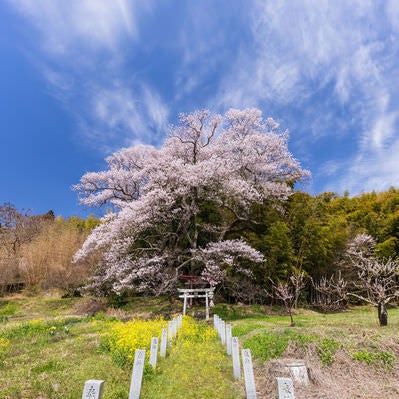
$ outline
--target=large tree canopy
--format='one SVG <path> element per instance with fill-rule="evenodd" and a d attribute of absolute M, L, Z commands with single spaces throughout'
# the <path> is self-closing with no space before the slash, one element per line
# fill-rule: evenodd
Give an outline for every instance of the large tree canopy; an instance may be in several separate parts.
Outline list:
<path fill-rule="evenodd" d="M 253 204 L 268 201 L 275 203 L 286 200 L 291 193 L 293 184 L 307 174 L 287 149 L 287 132 L 280 133 L 277 123 L 271 119 L 263 120 L 261 112 L 256 109 L 239 110 L 231 109 L 224 116 L 212 114 L 206 110 L 180 115 L 180 126 L 171 126 L 169 135 L 160 150 L 150 146 L 140 145 L 122 150 L 107 158 L 108 170 L 85 174 L 74 189 L 79 191 L 82 204 L 93 206 L 112 204 L 115 211 L 104 216 L 100 225 L 93 231 L 75 257 L 81 258 L 98 249 L 104 250 L 104 264 L 101 273 L 94 279 L 93 287 L 111 289 L 118 292 L 124 289 L 146 290 L 161 293 L 174 289 L 179 272 L 201 275 L 213 285 L 221 281 L 227 273 L 239 272 L 249 274 L 248 265 L 252 262 L 263 262 L 263 256 L 240 238 L 240 226 L 251 221 L 251 208 Z"/>

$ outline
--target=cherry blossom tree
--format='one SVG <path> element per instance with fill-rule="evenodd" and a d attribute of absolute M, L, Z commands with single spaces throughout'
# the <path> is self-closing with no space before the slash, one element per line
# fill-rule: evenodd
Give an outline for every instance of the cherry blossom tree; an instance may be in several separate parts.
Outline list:
<path fill-rule="evenodd" d="M 169 135 L 161 148 L 140 145 L 120 150 L 106 159 L 109 168 L 105 171 L 86 173 L 74 188 L 79 194 L 81 203 L 90 206 L 99 206 L 107 204 L 115 211 L 103 217 L 100 225 L 95 228 L 75 257 L 80 259 L 97 250 L 103 250 L 103 266 L 89 287 L 99 292 L 110 289 L 118 292 L 129 289 L 160 294 L 174 290 L 180 273 L 200 275 L 214 286 L 221 282 L 228 273 L 243 273 L 250 276 L 249 264 L 256 262 L 264 262 L 263 256 L 239 237 L 244 225 L 252 222 L 251 207 L 267 200 L 276 204 L 287 199 L 291 194 L 294 183 L 307 175 L 287 148 L 288 133 L 279 131 L 279 125 L 271 119 L 264 120 L 259 109 L 236 110 L 231 108 L 224 116 L 211 114 L 207 109 L 179 116 L 180 125 L 170 127 Z"/>

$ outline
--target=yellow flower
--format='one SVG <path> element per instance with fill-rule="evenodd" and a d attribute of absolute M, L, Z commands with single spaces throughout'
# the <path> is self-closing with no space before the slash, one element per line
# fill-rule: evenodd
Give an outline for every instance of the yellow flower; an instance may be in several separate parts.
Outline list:
<path fill-rule="evenodd" d="M 162 329 L 168 324 L 161 318 L 158 319 L 147 321 L 136 319 L 125 323 L 121 322 L 117 322 L 113 324 L 108 333 L 104 334 L 104 339 L 114 360 L 122 366 L 132 363 L 136 349 L 145 349 L 147 352 L 147 357 L 149 357 L 149 350 L 151 343 L 153 337 L 161 338 Z"/>

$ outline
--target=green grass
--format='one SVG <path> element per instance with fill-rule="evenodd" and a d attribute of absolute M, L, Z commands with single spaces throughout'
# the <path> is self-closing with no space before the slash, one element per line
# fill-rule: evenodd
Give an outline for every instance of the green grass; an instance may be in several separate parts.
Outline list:
<path fill-rule="evenodd" d="M 69 298 L 47 297 L 32 297 L 14 296 L 16 297 L 0 298 L 0 316 L 8 316 L 6 317 L 24 318 L 53 317 L 66 315 L 71 313 L 75 304 L 81 299 L 77 298 Z"/>
<path fill-rule="evenodd" d="M 239 337 L 243 347 L 249 348 L 257 360 L 261 362 L 280 357 L 284 354 L 290 344 L 298 348 L 308 348 L 312 347 L 318 356 L 322 365 L 327 367 L 335 361 L 335 355 L 339 349 L 351 353 L 357 353 L 352 356 L 355 361 L 361 361 L 378 366 L 392 368 L 397 356 L 389 349 L 392 340 L 399 335 L 399 308 L 393 308 L 389 310 L 389 327 L 379 328 L 376 310 L 370 307 L 357 307 L 341 313 L 329 314 L 322 314 L 306 310 L 299 310 L 295 317 L 296 327 L 289 327 L 289 317 L 278 315 L 251 318 L 231 320 L 233 327 L 232 334 Z"/>
<path fill-rule="evenodd" d="M 261 305 L 240 305 L 220 304 L 216 304 L 212 310 L 214 314 L 216 314 L 224 320 L 227 321 L 243 319 L 254 318 L 264 318 L 266 314 L 267 308 Z"/>
<path fill-rule="evenodd" d="M 102 335 L 109 327 L 109 314 L 102 312 L 93 317 L 85 317 L 71 316 L 78 299 L 41 298 L 27 298 L 1 299 L 2 308 L 10 317 L 0 325 L 0 398 L 19 399 L 25 398 L 68 399 L 81 397 L 85 380 L 93 379 L 105 379 L 103 399 L 127 398 L 130 386 L 131 367 L 122 367 L 114 362 L 111 355 L 101 350 Z M 176 343 L 166 359 L 158 360 L 157 372 L 151 372 L 151 367 L 146 366 L 141 398 L 226 398 L 234 399 L 243 397 L 243 384 L 236 385 L 233 379 L 231 360 L 226 354 L 218 339 L 214 337 L 205 343 L 200 339 L 203 329 L 209 328 L 204 324 L 199 331 L 197 339 L 181 348 Z M 129 304 L 123 309 L 132 315 L 143 314 L 146 318 L 150 313 L 154 316 L 172 311 L 173 306 L 180 308 L 180 302 L 173 305 L 158 300 L 142 299 Z"/>
<path fill-rule="evenodd" d="M 46 399 L 69 399 L 81 397 L 85 380 L 93 379 L 105 379 L 104 399 L 126 398 L 129 392 L 131 369 L 120 367 L 113 362 L 110 354 L 99 351 L 102 334 L 109 326 L 110 312 L 103 312 L 92 318 L 75 315 L 75 307 L 82 299 L 65 299 L 46 297 L 29 298 L 19 297 L 0 298 L 0 398 L 15 399 L 39 398 Z M 368 366 L 389 370 L 395 368 L 399 354 L 399 308 L 389 308 L 389 325 L 383 328 L 379 327 L 376 309 L 368 307 L 354 308 L 342 313 L 324 314 L 300 309 L 295 317 L 296 327 L 289 327 L 289 317 L 280 313 L 280 309 L 261 306 L 235 306 L 220 304 L 213 310 L 233 325 L 233 336 L 239 336 L 241 347 L 250 348 L 255 364 L 261 364 L 270 359 L 283 356 L 287 349 L 293 346 L 304 353 L 303 349 L 314 351 L 323 367 L 328 367 L 334 363 L 337 351 L 347 351 L 355 367 Z M 199 340 L 195 345 L 183 345 L 184 349 L 170 351 L 167 358 L 158 360 L 157 370 L 153 373 L 147 366 L 143 384 L 142 399 L 166 398 L 243 398 L 243 381 L 234 382 L 232 374 L 231 359 L 226 356 L 219 340 L 215 338 L 203 343 Z M 136 298 L 124 306 L 124 316 L 142 316 L 168 315 L 181 311 L 181 302 L 155 298 Z M 200 307 L 189 310 L 196 313 Z"/>
<path fill-rule="evenodd" d="M 14 316 L 17 311 L 19 307 L 17 303 L 13 302 L 5 301 L 0 301 L 0 317 L 4 316 L 6 317 L 10 316 Z"/>
<path fill-rule="evenodd" d="M 85 380 L 90 379 L 103 379 L 107 381 L 107 392 L 103 395 L 104 399 L 111 398 L 122 398 L 124 393 L 128 392 L 129 387 L 130 371 L 121 369 L 114 365 L 109 356 L 103 355 L 98 352 L 99 333 L 105 326 L 101 326 L 95 321 L 85 320 L 68 325 L 68 332 L 61 328 L 64 324 L 57 321 L 35 321 L 0 330 L 0 337 L 8 339 L 10 343 L 2 357 L 3 361 L 0 370 L 0 398 L 65 398 L 69 399 L 81 397 Z M 56 326 L 56 333 L 51 333 L 51 326 Z"/>

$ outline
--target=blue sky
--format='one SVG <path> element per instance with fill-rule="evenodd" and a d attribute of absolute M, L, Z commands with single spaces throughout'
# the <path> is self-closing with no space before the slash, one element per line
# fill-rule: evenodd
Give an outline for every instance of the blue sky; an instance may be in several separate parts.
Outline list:
<path fill-rule="evenodd" d="M 352 195 L 373 190 L 382 191 L 392 186 L 399 187 L 399 1 L 336 0 L 332 1 L 314 0 L 138 0 L 6 0 L 0 3 L 0 151 L 0 203 L 9 201 L 36 214 L 53 209 L 58 216 L 85 215 L 92 212 L 78 205 L 77 196 L 71 189 L 85 172 L 105 169 L 104 157 L 121 148 L 138 143 L 161 145 L 169 123 L 175 122 L 178 114 L 204 108 L 223 113 L 230 108 L 259 107 L 266 117 L 271 116 L 290 132 L 289 148 L 303 166 L 311 171 L 313 177 L 299 188 L 312 194 L 331 190 L 342 195 L 346 189 Z"/>

